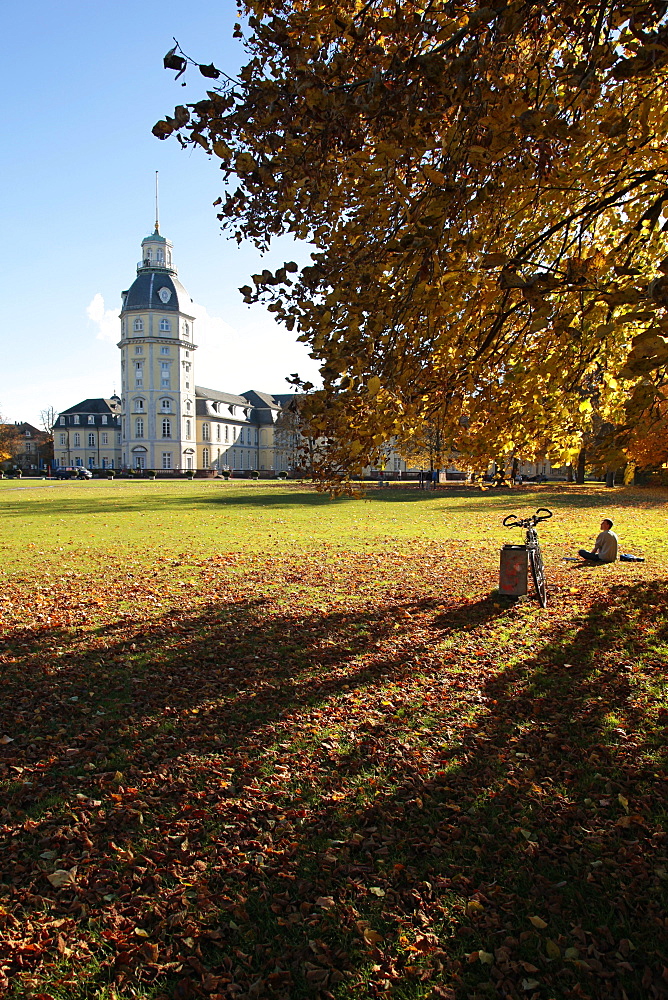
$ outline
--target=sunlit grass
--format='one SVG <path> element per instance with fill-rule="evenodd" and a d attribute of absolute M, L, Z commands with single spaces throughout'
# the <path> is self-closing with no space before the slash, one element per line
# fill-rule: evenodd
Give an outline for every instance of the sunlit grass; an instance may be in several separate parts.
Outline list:
<path fill-rule="evenodd" d="M 12 741 L 0 748 L 3 843 L 11 862 L 0 882 L 0 907 L 12 910 L 11 941 L 40 942 L 44 958 L 8 956 L 13 998 L 49 995 L 58 1000 L 150 1000 L 228 991 L 273 999 L 391 995 L 399 1000 L 427 1000 L 441 984 L 459 1000 L 493 995 L 501 979 L 477 953 L 493 954 L 508 939 L 516 969 L 503 969 L 508 996 L 530 994 L 521 982 L 539 977 L 546 997 L 591 994 L 592 969 L 574 961 L 599 960 L 619 995 L 641 996 L 647 967 L 660 986 L 665 853 L 667 492 L 563 487 L 502 492 L 370 490 L 364 498 L 333 501 L 297 484 L 121 482 L 0 484 L 2 724 Z M 545 611 L 532 599 L 513 607 L 495 598 L 499 545 L 522 537 L 500 526 L 506 512 L 529 513 L 538 506 L 552 507 L 556 516 L 540 528 L 551 596 Z M 625 549 L 647 556 L 645 563 L 578 568 L 562 558 L 592 539 L 609 512 Z M 56 866 L 78 866 L 79 892 L 54 891 L 45 877 Z M 155 970 L 147 940 L 175 961 Z M 57 930 L 72 956 L 59 955 Z M 543 932 L 530 922 L 538 914 L 549 926 Z"/>

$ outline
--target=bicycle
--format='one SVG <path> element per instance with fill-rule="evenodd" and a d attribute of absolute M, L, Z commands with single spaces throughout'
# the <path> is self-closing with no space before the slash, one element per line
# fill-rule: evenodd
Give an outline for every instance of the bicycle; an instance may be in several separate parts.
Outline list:
<path fill-rule="evenodd" d="M 527 518 L 521 519 L 514 514 L 507 515 L 502 522 L 504 527 L 516 527 L 526 529 L 525 542 L 528 553 L 528 558 L 534 584 L 539 601 L 544 609 L 547 604 L 547 592 L 544 566 L 536 528 L 537 524 L 552 517 L 554 513 L 546 508 L 538 508 L 534 514 Z"/>

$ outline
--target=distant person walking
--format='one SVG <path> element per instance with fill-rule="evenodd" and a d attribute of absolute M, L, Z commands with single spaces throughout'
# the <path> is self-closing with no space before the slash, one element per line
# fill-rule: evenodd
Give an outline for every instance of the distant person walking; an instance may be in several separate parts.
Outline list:
<path fill-rule="evenodd" d="M 615 533 L 611 530 L 613 526 L 613 520 L 606 518 L 601 521 L 601 530 L 596 539 L 593 551 L 589 552 L 581 548 L 578 553 L 581 558 L 593 563 L 610 563 L 616 561 L 618 552 L 618 539 Z"/>

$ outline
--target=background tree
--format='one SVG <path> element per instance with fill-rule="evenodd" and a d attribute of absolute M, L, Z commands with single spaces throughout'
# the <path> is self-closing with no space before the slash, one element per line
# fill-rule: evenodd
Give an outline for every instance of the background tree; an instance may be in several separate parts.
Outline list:
<path fill-rule="evenodd" d="M 322 475 L 340 479 L 378 457 L 385 441 L 409 436 L 438 415 L 446 443 L 482 466 L 489 456 L 546 452 L 553 461 L 574 458 L 592 416 L 581 389 L 594 370 L 604 369 L 598 409 L 604 421 L 623 404 L 629 425 L 652 417 L 668 359 L 668 264 L 666 238 L 668 107 L 668 23 L 666 3 L 489 1 L 489 6 L 473 2 L 358 0 L 250 0 L 239 5 L 247 20 L 247 63 L 234 81 L 212 65 L 199 66 L 204 76 L 218 80 L 203 100 L 177 110 L 153 129 L 163 139 L 172 133 L 220 158 L 228 188 L 218 216 L 228 231 L 265 249 L 274 237 L 288 232 L 315 245 L 312 265 L 265 270 L 242 290 L 248 302 L 263 300 L 278 319 L 295 329 L 321 363 L 323 390 L 310 394 L 303 408 L 315 435 L 328 441 L 318 464 Z M 173 49 L 165 64 L 183 72 L 187 60 Z"/>
<path fill-rule="evenodd" d="M 17 457 L 20 451 L 22 442 L 16 425 L 12 423 L 5 423 L 0 415 L 0 463 L 9 464 L 13 464 Z"/>

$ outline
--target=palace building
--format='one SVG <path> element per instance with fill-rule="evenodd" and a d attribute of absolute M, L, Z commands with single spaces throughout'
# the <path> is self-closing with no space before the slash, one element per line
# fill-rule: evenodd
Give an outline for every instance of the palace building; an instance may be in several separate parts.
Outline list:
<path fill-rule="evenodd" d="M 128 290 L 121 293 L 121 396 L 85 400 L 59 414 L 54 430 L 54 459 L 57 466 L 96 469 L 126 469 L 238 471 L 288 471 L 296 462 L 296 443 L 293 422 L 283 417 L 295 394 L 274 395 L 254 390 L 237 395 L 195 385 L 195 322 L 193 302 L 177 275 L 171 242 L 161 235 L 157 220 L 154 232 L 143 240 L 136 278 Z"/>

